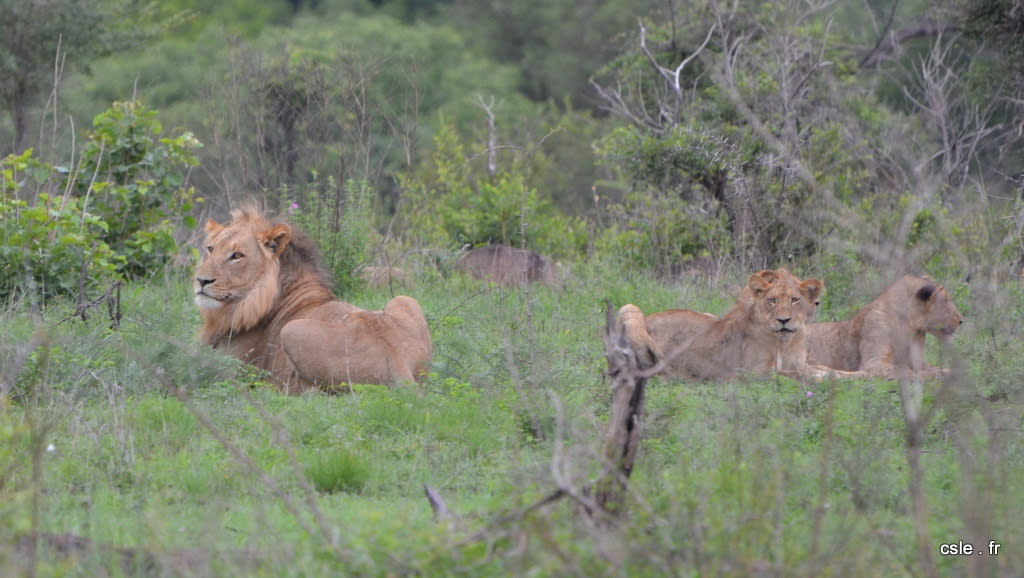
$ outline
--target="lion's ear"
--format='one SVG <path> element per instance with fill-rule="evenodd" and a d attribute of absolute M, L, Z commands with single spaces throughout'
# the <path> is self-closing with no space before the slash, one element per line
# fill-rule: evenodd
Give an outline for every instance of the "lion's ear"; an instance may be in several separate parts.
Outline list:
<path fill-rule="evenodd" d="M 208 236 L 214 236 L 224 230 L 225 226 L 219 223 L 212 219 L 209 219 L 205 226 L 205 231 Z"/>
<path fill-rule="evenodd" d="M 771 281 L 761 274 L 766 272 L 759 272 L 761 273 L 756 273 L 750 276 L 748 280 L 748 286 L 756 296 L 768 291 L 771 285 Z"/>
<path fill-rule="evenodd" d="M 800 285 L 801 290 L 807 295 L 808 299 L 812 301 L 817 305 L 820 303 L 820 298 L 824 290 L 824 284 L 820 279 L 812 278 L 803 281 Z"/>
<path fill-rule="evenodd" d="M 777 280 L 778 280 L 779 276 L 778 272 L 774 270 L 763 270 L 756 273 L 755 275 L 760 277 L 766 281 L 772 283 Z"/>
<path fill-rule="evenodd" d="M 937 290 L 938 290 L 938 286 L 932 284 L 928 284 L 921 288 L 917 291 L 916 296 L 920 301 L 925 302 L 929 301 Z"/>
<path fill-rule="evenodd" d="M 284 250 L 290 241 L 292 232 L 291 227 L 284 224 L 279 224 L 259 236 L 259 241 L 275 255 L 280 255 Z"/>

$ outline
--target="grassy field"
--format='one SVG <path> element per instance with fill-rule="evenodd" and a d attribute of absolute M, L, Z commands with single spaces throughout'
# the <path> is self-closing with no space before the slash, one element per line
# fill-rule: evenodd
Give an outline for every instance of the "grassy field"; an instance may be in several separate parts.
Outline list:
<path fill-rule="evenodd" d="M 600 471 L 599 451 L 609 409 L 602 341 L 604 301 L 639 304 L 647 313 L 678 306 L 721 313 L 733 300 L 723 286 L 746 279 L 739 273 L 719 279 L 670 282 L 582 267 L 562 287 L 512 291 L 425 273 L 405 292 L 419 299 L 428 316 L 435 345 L 433 375 L 418 388 L 361 387 L 353 395 L 284 397 L 271 389 L 255 373 L 194 342 L 198 323 L 185 273 L 123 290 L 121 328 L 111 331 L 102 311 L 86 321 L 60 323 L 71 309 L 58 303 L 37 320 L 21 305 L 10 305 L 0 318 L 0 376 L 11 390 L 0 409 L 0 541 L 0 575 L 393 576 L 928 576 L 1011 576 L 1024 574 L 1024 446 L 1021 435 L 1024 365 L 1024 292 L 1017 282 L 947 283 L 967 321 L 949 353 L 930 348 L 931 360 L 958 368 L 946 384 L 926 384 L 920 452 L 908 450 L 908 430 L 897 384 L 881 380 L 808 384 L 786 379 L 692 385 L 653 379 L 648 386 L 641 453 L 631 480 L 627 518 L 615 528 L 588 524 L 569 500 L 530 507 L 560 485 L 581 488 Z M 821 274 L 830 286 L 820 318 L 846 315 L 873 297 L 881 285 Z M 453 516 L 436 520 L 423 491 L 426 483 L 443 497 Z M 362 307 L 379 308 L 390 295 L 383 289 L 347 296 Z M 942 544 L 970 543 L 982 555 L 940 556 Z M 912 461 L 919 460 L 921 501 L 916 507 Z M 989 556 L 991 540 L 1001 548 Z"/>

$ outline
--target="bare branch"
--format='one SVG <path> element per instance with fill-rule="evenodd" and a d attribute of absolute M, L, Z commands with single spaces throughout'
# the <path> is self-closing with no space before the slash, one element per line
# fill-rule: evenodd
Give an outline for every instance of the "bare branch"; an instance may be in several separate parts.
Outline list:
<path fill-rule="evenodd" d="M 655 134 L 662 133 L 678 123 L 684 100 L 681 76 L 683 72 L 707 47 L 718 28 L 715 24 L 709 27 L 705 39 L 696 49 L 673 68 L 662 66 L 648 46 L 647 41 L 647 29 L 641 20 L 639 24 L 639 48 L 653 69 L 663 82 L 663 90 L 671 94 L 671 98 L 658 98 L 659 108 L 656 115 L 649 111 L 643 98 L 629 98 L 624 96 L 621 82 L 613 89 L 602 86 L 592 79 L 590 83 L 605 105 L 605 109 L 624 118 L 635 126 L 643 128 Z"/>
<path fill-rule="evenodd" d="M 496 176 L 497 172 L 497 162 L 496 155 L 498 147 L 497 143 L 496 122 L 496 118 L 493 109 L 495 102 L 493 95 L 489 98 L 489 101 L 485 101 L 482 95 L 477 94 L 476 103 L 487 115 L 488 131 L 488 175 L 492 178 Z"/>
<path fill-rule="evenodd" d="M 961 29 L 958 25 L 946 22 L 939 22 L 931 20 L 924 20 L 915 26 L 891 32 L 881 37 L 873 50 L 863 58 L 859 66 L 860 69 L 877 67 L 884 61 L 895 57 L 903 44 L 917 38 L 940 35 L 945 32 L 955 32 Z M 895 13 L 896 4 L 892 8 Z M 891 14 L 890 21 L 887 25 L 891 24 Z"/>

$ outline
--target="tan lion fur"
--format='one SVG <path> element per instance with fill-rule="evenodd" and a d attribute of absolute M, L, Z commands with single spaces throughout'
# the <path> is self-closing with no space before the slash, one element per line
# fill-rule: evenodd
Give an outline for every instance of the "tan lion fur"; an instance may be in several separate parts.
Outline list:
<path fill-rule="evenodd" d="M 931 278 L 906 275 L 888 288 L 850 320 L 809 324 L 808 331 L 810 341 L 809 355 L 813 362 L 844 370 L 858 370 L 874 376 L 892 379 L 899 377 L 901 371 L 909 370 L 925 377 L 937 377 L 943 373 L 942 369 L 928 366 L 925 360 L 925 336 L 930 333 L 942 340 L 948 340 L 962 323 L 962 317 L 944 287 Z"/>
<path fill-rule="evenodd" d="M 731 380 L 743 374 L 766 376 L 774 372 L 797 377 L 821 378 L 830 375 L 853 376 L 807 363 L 806 326 L 808 320 L 812 320 L 825 285 L 818 279 L 801 280 L 784 269 L 761 271 L 750 276 L 734 306 L 721 317 L 694 311 L 677 309 L 660 312 L 646 317 L 645 326 L 666 364 L 664 373 L 674 377 L 693 380 Z"/>
<path fill-rule="evenodd" d="M 253 207 L 232 211 L 232 221 L 226 226 L 211 220 L 207 223 L 203 255 L 194 279 L 195 300 L 202 316 L 199 340 L 271 373 L 273 380 L 287 392 L 296 393 L 313 387 L 331 391 L 343 390 L 352 383 L 393 384 L 421 379 L 432 356 L 432 344 L 426 320 L 418 303 L 408 296 L 394 297 L 382 311 L 366 311 L 334 297 L 328 275 L 319 267 L 319 257 L 313 242 L 283 221 L 269 220 Z"/>
<path fill-rule="evenodd" d="M 646 328 L 644 315 L 638 307 L 632 304 L 626 304 L 619 309 L 616 319 L 616 330 L 625 335 L 626 340 L 631 349 L 636 353 L 640 369 L 647 369 L 655 365 L 663 356 L 660 346 L 653 340 Z"/>

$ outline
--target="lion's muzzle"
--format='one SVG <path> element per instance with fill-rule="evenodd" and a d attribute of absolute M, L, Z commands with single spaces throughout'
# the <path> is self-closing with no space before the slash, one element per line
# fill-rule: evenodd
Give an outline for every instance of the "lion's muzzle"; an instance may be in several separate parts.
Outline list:
<path fill-rule="evenodd" d="M 206 293 L 201 289 L 195 293 L 194 302 L 198 307 L 206 309 L 218 309 L 224 305 L 223 300 L 218 299 Z"/>

